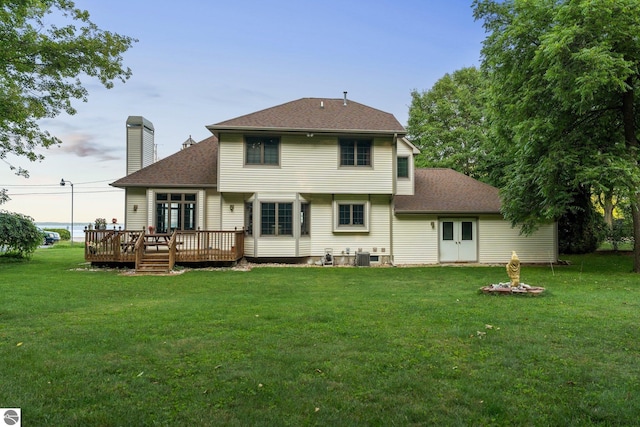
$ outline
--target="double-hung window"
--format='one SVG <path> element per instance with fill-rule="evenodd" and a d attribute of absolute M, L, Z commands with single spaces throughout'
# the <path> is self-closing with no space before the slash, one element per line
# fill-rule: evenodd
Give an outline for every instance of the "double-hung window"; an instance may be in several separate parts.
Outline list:
<path fill-rule="evenodd" d="M 340 139 L 339 146 L 340 144 L 340 166 L 371 166 L 371 147 L 372 145 L 371 140 L 365 139 Z"/>
<path fill-rule="evenodd" d="M 365 225 L 365 205 L 360 203 L 356 203 L 352 204 L 338 204 L 338 222 L 339 226 L 355 226 L 357 227 Z"/>
<path fill-rule="evenodd" d="M 245 137 L 245 163 L 248 165 L 279 165 L 279 153 L 280 139 L 277 137 Z"/>
<path fill-rule="evenodd" d="M 286 203 L 264 202 L 261 205 L 261 235 L 266 236 L 293 236 L 293 203 Z"/>
<path fill-rule="evenodd" d="M 409 158 L 407 157 L 398 157 L 397 160 L 397 177 L 400 178 L 408 178 L 409 176 Z"/>
<path fill-rule="evenodd" d="M 362 200 L 335 200 L 333 203 L 333 233 L 368 233 L 370 230 L 370 216 L 371 202 Z"/>

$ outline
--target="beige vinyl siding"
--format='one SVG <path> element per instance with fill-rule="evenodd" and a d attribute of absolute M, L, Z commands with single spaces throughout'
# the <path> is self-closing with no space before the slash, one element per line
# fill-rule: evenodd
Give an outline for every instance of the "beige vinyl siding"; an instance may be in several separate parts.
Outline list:
<path fill-rule="evenodd" d="M 256 256 L 268 258 L 275 257 L 296 257 L 296 240 L 292 237 L 263 237 L 258 240 L 258 245 L 256 249 Z"/>
<path fill-rule="evenodd" d="M 143 126 L 142 135 L 142 166 L 143 168 L 150 165 L 154 162 L 154 153 L 155 149 L 154 144 L 154 137 L 153 133 L 147 130 Z"/>
<path fill-rule="evenodd" d="M 204 228 L 208 230 L 222 230 L 221 223 L 221 194 L 213 190 L 207 190 L 205 196 L 205 224 Z"/>
<path fill-rule="evenodd" d="M 196 228 L 206 229 L 206 190 L 199 190 L 197 193 L 197 203 L 196 207 L 197 209 Z"/>
<path fill-rule="evenodd" d="M 244 226 L 244 203 L 243 196 L 239 194 L 225 194 L 222 199 L 221 212 L 221 222 L 222 230 L 224 231 L 241 230 Z M 233 211 L 230 209 L 233 204 Z"/>
<path fill-rule="evenodd" d="M 339 149 L 338 138 L 319 135 L 309 138 L 302 135 L 293 135 L 282 136 L 280 142 L 280 166 L 244 165 L 244 140 L 241 134 L 220 134 L 219 153 L 220 162 L 218 187 L 220 192 L 271 192 L 275 191 L 309 193 L 355 194 L 392 194 L 393 188 L 394 160 L 393 155 L 392 138 L 374 138 L 372 148 L 372 167 L 339 167 Z"/>
<path fill-rule="evenodd" d="M 394 264 L 398 265 L 425 264 L 438 264 L 438 218 L 433 215 L 395 215 L 393 222 L 393 256 Z M 433 222 L 434 227 L 430 226 Z"/>
<path fill-rule="evenodd" d="M 128 230 L 140 230 L 146 226 L 147 214 L 146 191 L 142 188 L 126 188 L 125 227 Z M 137 205 L 137 210 L 134 212 L 134 206 Z"/>
<path fill-rule="evenodd" d="M 479 251 L 479 263 L 506 263 L 510 259 L 512 251 L 516 251 L 521 262 L 526 263 L 547 263 L 557 261 L 557 233 L 555 224 L 542 225 L 537 232 L 530 236 L 520 235 L 520 229 L 511 227 L 510 223 L 499 216 L 480 217 L 478 227 Z"/>
<path fill-rule="evenodd" d="M 128 175 L 154 163 L 154 136 L 152 132 L 148 130 L 145 130 L 144 126 L 127 127 L 127 175 Z"/>
<path fill-rule="evenodd" d="M 396 195 L 414 195 L 414 167 L 413 148 L 408 145 L 400 139 L 397 145 L 397 157 L 409 157 L 409 178 L 397 178 L 397 173 L 393 176 L 396 181 Z"/>
<path fill-rule="evenodd" d="M 361 249 L 374 255 L 386 256 L 390 254 L 390 208 L 387 196 L 372 196 L 366 200 L 370 200 L 370 205 L 368 219 L 370 221 L 368 233 L 333 233 L 333 227 L 334 213 L 332 195 L 314 195 L 311 201 L 311 229 L 310 256 L 323 256 L 325 248 L 331 248 L 336 258 L 346 253 L 348 247 L 349 254 L 353 255 L 355 251 Z M 356 196 L 342 196 L 350 200 L 357 200 Z"/>
<path fill-rule="evenodd" d="M 244 247 L 244 255 L 248 257 L 255 257 L 255 246 L 256 248 L 255 241 L 253 237 L 254 236 L 246 236 L 245 234 Z"/>
<path fill-rule="evenodd" d="M 142 136 L 142 127 L 133 127 L 131 128 L 127 128 L 127 175 L 137 171 L 142 168 L 142 157 L 143 157 L 141 144 Z"/>
<path fill-rule="evenodd" d="M 306 236 L 299 238 L 298 247 L 298 256 L 303 257 L 313 256 L 312 255 L 311 237 Z"/>

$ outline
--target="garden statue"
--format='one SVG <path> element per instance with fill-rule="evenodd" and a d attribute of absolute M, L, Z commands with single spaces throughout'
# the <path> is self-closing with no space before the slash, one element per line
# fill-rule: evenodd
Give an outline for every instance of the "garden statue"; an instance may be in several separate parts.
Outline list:
<path fill-rule="evenodd" d="M 507 263 L 506 268 L 507 273 L 511 281 L 510 284 L 511 287 L 518 287 L 520 284 L 520 262 L 518 257 L 515 251 L 512 251 L 512 255 L 510 261 Z"/>
<path fill-rule="evenodd" d="M 500 283 L 482 287 L 481 290 L 483 293 L 506 294 L 512 294 L 510 295 L 520 294 L 537 295 L 543 293 L 546 288 L 533 286 L 520 282 L 520 261 L 515 251 L 512 251 L 511 259 L 506 265 L 506 270 L 511 282 Z"/>

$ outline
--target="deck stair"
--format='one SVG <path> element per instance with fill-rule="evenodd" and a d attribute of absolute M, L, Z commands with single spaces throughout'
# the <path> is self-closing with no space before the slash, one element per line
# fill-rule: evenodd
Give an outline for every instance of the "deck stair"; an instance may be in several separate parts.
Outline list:
<path fill-rule="evenodd" d="M 145 239 L 142 243 L 144 247 L 140 258 L 136 266 L 136 273 L 145 274 L 166 274 L 171 270 L 170 253 L 167 247 L 157 243 L 157 240 L 149 240 Z"/>

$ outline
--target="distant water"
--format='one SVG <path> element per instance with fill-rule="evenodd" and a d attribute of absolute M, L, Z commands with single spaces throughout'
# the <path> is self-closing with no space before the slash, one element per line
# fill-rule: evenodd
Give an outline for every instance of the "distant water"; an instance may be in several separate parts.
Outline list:
<path fill-rule="evenodd" d="M 85 228 L 90 224 L 88 223 L 73 223 L 73 242 L 82 242 L 85 240 L 84 233 Z M 71 224 L 62 222 L 37 222 L 36 225 L 43 229 L 62 229 L 71 230 Z M 115 228 L 121 227 L 124 228 L 124 226 L 120 224 L 113 224 L 107 224 L 107 229 L 113 229 L 115 225 Z"/>

